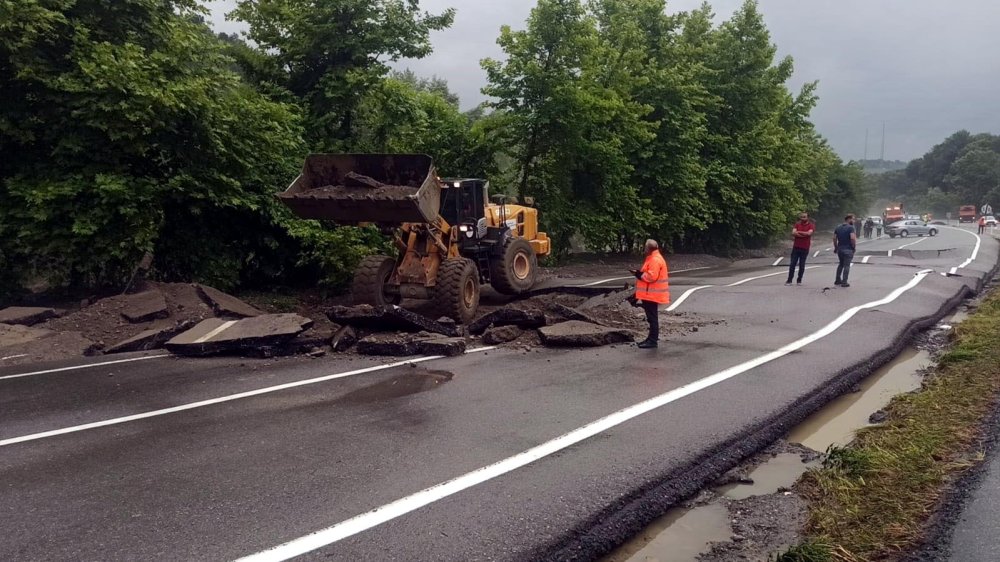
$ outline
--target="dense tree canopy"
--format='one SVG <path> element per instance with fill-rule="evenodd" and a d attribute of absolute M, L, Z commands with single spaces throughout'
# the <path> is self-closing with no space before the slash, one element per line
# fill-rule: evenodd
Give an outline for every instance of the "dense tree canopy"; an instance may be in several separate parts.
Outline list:
<path fill-rule="evenodd" d="M 246 36 L 212 34 L 198 0 L 19 0 L 0 4 L 0 190 L 0 287 L 42 280 L 70 286 L 119 285 L 145 251 L 155 254 L 155 274 L 161 278 L 205 280 L 220 285 L 286 283 L 304 279 L 342 285 L 361 256 L 381 250 L 384 240 L 377 232 L 295 219 L 273 197 L 292 180 L 306 153 L 324 151 L 423 152 L 433 156 L 442 175 L 487 177 L 508 194 L 537 199 L 545 226 L 562 252 L 578 234 L 592 250 L 630 251 L 651 235 L 678 250 L 727 251 L 769 243 L 801 209 L 835 215 L 867 205 L 860 167 L 839 160 L 810 124 L 809 113 L 817 102 L 814 83 L 793 94 L 787 86 L 793 67 L 790 57 L 780 60 L 755 2 L 749 1 L 727 21 L 716 25 L 710 7 L 669 15 L 664 0 L 539 0 L 523 29 L 501 28 L 498 41 L 505 59 L 484 61 L 489 102 L 464 113 L 446 79 L 390 70 L 394 62 L 431 53 L 431 32 L 451 26 L 455 12 L 426 13 L 416 0 L 241 0 L 229 17 L 246 23 Z M 983 197 L 997 186 L 998 139 L 963 134 L 881 186 L 936 197 Z"/>

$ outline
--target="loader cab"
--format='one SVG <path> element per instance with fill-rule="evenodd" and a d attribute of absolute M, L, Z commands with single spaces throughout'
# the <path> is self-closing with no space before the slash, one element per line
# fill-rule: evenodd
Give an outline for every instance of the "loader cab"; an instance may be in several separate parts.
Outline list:
<path fill-rule="evenodd" d="M 452 226 L 461 225 L 477 225 L 481 219 L 485 218 L 485 207 L 487 199 L 487 181 L 479 179 L 446 178 L 441 180 L 442 191 L 440 211 L 440 215 Z"/>

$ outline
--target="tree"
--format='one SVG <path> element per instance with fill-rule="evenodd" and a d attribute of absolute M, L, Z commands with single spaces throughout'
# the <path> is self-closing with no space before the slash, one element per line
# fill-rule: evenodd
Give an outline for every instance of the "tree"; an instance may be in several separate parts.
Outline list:
<path fill-rule="evenodd" d="M 421 58 L 431 53 L 430 32 L 447 28 L 453 23 L 454 10 L 435 15 L 420 11 L 417 0 L 240 0 L 229 18 L 245 22 L 249 27 L 247 36 L 256 46 L 258 60 L 253 70 L 288 91 L 303 106 L 308 143 L 316 151 L 340 151 L 352 149 L 353 121 L 367 91 L 377 87 L 390 70 L 386 63 L 404 58 Z"/>
<path fill-rule="evenodd" d="M 125 0 L 113 3 L 25 2 L 4 6 L 4 32 L 0 36 L 0 89 L 5 101 L 0 111 L 0 250 L 24 278 L 41 276 L 72 285 L 96 285 L 121 282 L 145 251 L 154 251 L 159 275 L 175 279 L 199 278 L 227 287 L 256 272 L 267 273 L 261 264 L 280 252 L 280 212 L 272 193 L 293 174 L 301 153 L 300 120 L 294 108 L 264 99 L 230 72 L 219 42 L 199 20 L 200 12 L 192 3 Z M 270 261 L 270 273 L 282 267 Z"/>

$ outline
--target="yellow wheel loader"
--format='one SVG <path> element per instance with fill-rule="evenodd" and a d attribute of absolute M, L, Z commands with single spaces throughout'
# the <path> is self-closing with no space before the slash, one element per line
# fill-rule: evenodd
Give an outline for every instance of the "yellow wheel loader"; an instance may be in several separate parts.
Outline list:
<path fill-rule="evenodd" d="M 403 298 L 433 300 L 439 314 L 463 323 L 471 322 L 478 308 L 481 284 L 489 284 L 501 294 L 516 295 L 528 292 L 535 283 L 538 267 L 537 258 L 551 252 L 549 237 L 538 229 L 538 211 L 528 206 L 506 204 L 502 196 L 490 203 L 488 182 L 482 179 L 438 178 L 430 156 L 411 154 L 315 154 L 307 157 L 301 174 L 279 198 L 300 218 L 333 221 L 341 225 L 374 224 L 391 235 L 398 252 L 396 256 L 367 256 L 356 269 L 351 292 L 356 304 L 399 304 Z"/>

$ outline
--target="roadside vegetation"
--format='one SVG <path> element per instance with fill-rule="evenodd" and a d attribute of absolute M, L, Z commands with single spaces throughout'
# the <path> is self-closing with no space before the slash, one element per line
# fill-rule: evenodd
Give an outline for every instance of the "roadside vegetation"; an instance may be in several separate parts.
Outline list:
<path fill-rule="evenodd" d="M 796 488 L 810 503 L 807 542 L 781 555 L 778 560 L 785 562 L 834 560 L 861 561 L 888 559 L 914 546 L 951 480 L 980 459 L 973 449 L 1000 394 L 1000 292 L 994 291 L 971 316 L 956 327 L 953 345 L 941 358 L 934 372 L 929 375 L 921 391 L 896 397 L 887 408 L 888 418 L 884 424 L 862 430 L 850 446 L 830 450 L 822 468 L 807 473 Z"/>
<path fill-rule="evenodd" d="M 668 15 L 665 0 L 539 0 L 523 30 L 499 29 L 504 60 L 483 60 L 490 103 L 463 112 L 445 77 L 422 77 L 392 68 L 432 52 L 431 33 L 452 26 L 455 12 L 427 13 L 413 0 L 240 0 L 228 17 L 247 26 L 245 36 L 216 35 L 205 21 L 205 4 L 196 0 L 125 0 L 98 2 L 24 0 L 0 4 L 0 212 L 0 298 L 27 284 L 67 288 L 122 286 L 145 253 L 154 255 L 153 276 L 165 280 L 198 280 L 222 288 L 324 283 L 331 288 L 343 287 L 358 261 L 385 243 L 379 232 L 294 219 L 273 197 L 293 179 L 307 152 L 423 152 L 434 156 L 442 175 L 487 176 L 498 190 L 535 199 L 558 251 L 566 251 L 571 235 L 581 234 L 591 248 L 628 252 L 653 235 L 675 250 L 727 252 L 769 244 L 802 208 L 830 217 L 866 208 L 870 202 L 861 166 L 841 161 L 808 120 L 817 99 L 815 82 L 791 92 L 792 58 L 780 59 L 755 2 L 749 1 L 728 20 L 717 24 L 709 7 Z"/>

